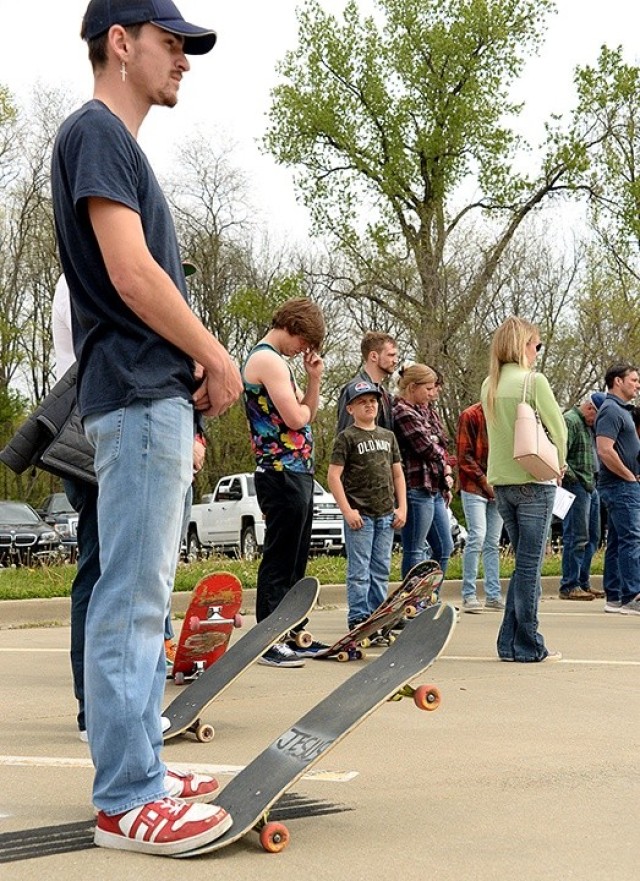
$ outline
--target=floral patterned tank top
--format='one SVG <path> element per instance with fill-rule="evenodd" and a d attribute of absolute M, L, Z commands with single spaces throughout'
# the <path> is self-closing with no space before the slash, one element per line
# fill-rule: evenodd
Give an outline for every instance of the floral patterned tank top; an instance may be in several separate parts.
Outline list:
<path fill-rule="evenodd" d="M 272 401 L 265 386 L 248 382 L 244 376 L 244 366 L 243 377 L 245 409 L 250 429 L 252 450 L 255 456 L 258 469 L 286 470 L 302 473 L 314 473 L 313 453 L 313 438 L 309 423 L 298 430 L 290 429 L 284 422 Z M 269 349 L 282 357 L 274 347 L 267 343 L 260 343 L 251 350 L 247 359 L 254 353 L 262 349 Z M 292 386 L 295 391 L 296 385 L 291 369 L 288 365 Z"/>

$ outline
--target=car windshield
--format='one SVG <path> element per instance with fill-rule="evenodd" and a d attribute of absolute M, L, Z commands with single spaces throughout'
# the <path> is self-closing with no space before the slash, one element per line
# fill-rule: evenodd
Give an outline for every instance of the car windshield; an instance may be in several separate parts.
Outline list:
<path fill-rule="evenodd" d="M 50 508 L 50 512 L 54 514 L 72 512 L 73 509 L 65 494 L 61 493 L 53 496 Z"/>
<path fill-rule="evenodd" d="M 0 525 L 10 525 L 32 523 L 40 522 L 40 518 L 30 506 L 24 503 L 16 502 L 0 502 Z"/>

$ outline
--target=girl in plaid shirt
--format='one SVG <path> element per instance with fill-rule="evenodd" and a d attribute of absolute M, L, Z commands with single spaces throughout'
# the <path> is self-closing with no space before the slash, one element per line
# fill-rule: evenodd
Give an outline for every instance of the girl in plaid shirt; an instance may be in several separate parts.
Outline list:
<path fill-rule="evenodd" d="M 425 547 L 428 534 L 433 522 L 436 501 L 442 492 L 447 492 L 453 483 L 452 472 L 446 449 L 446 438 L 434 423 L 429 404 L 437 395 L 437 378 L 435 372 L 425 364 L 414 364 L 401 370 L 397 395 L 393 406 L 394 429 L 401 452 L 407 487 L 407 520 L 402 532 L 403 559 L 402 564 L 402 578 L 417 563 L 425 559 Z"/>

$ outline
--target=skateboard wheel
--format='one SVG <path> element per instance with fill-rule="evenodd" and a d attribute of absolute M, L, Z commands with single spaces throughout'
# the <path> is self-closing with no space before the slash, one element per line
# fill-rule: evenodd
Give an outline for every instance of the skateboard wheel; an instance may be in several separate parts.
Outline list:
<path fill-rule="evenodd" d="M 297 647 L 302 648 L 308 648 L 312 644 L 313 640 L 312 636 L 309 632 L 305 631 L 301 631 L 296 633 L 294 637 L 294 641 Z"/>
<path fill-rule="evenodd" d="M 202 724 L 197 727 L 195 732 L 196 738 L 199 742 L 204 743 L 211 742 L 214 738 L 215 734 L 215 730 L 212 725 L 206 724 Z"/>
<path fill-rule="evenodd" d="M 192 632 L 200 632 L 200 619 L 196 616 L 190 616 L 188 624 L 189 630 Z"/>
<path fill-rule="evenodd" d="M 235 628 L 239 628 L 243 626 L 243 620 L 242 615 L 238 613 L 238 614 L 235 615 L 233 620 L 233 624 Z"/>
<path fill-rule="evenodd" d="M 285 849 L 289 843 L 290 839 L 290 834 L 286 826 L 281 823 L 272 821 L 265 824 L 260 832 L 260 843 L 264 850 L 270 853 L 278 853 Z"/>
<path fill-rule="evenodd" d="M 176 685 L 181 686 L 185 684 L 185 676 L 183 672 L 176 672 L 174 675 L 174 681 Z"/>
<path fill-rule="evenodd" d="M 418 613 L 417 607 L 412 605 L 408 605 L 404 611 L 405 617 L 410 619 L 415 617 Z"/>
<path fill-rule="evenodd" d="M 346 662 L 350 660 L 350 657 L 349 652 L 345 651 L 341 651 L 336 655 L 336 659 L 340 662 Z"/>
<path fill-rule="evenodd" d="M 365 652 L 360 649 L 356 651 L 355 655 L 355 659 L 360 660 L 364 660 L 367 656 Z"/>
<path fill-rule="evenodd" d="M 368 638 L 364 638 L 364 639 L 360 641 L 360 646 L 365 649 L 371 646 L 371 640 Z"/>
<path fill-rule="evenodd" d="M 421 685 L 415 689 L 413 696 L 414 702 L 418 708 L 429 711 L 437 709 L 441 701 L 441 695 L 439 689 L 434 685 Z"/>

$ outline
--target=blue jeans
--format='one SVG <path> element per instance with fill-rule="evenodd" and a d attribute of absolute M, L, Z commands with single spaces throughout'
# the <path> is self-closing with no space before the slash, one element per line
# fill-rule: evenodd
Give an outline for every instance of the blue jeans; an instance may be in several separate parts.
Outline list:
<path fill-rule="evenodd" d="M 166 672 L 163 636 L 164 619 L 169 611 L 185 497 L 192 478 L 193 411 L 189 401 L 178 398 L 156 400 L 141 400 L 119 410 L 87 416 L 84 421 L 86 433 L 95 450 L 95 467 L 99 485 L 98 510 L 101 574 L 93 590 L 86 619 L 85 665 L 85 697 L 88 735 L 95 772 L 93 801 L 97 808 L 113 815 L 164 797 L 165 767 L 160 758 L 163 739 L 160 722 Z"/>
<path fill-rule="evenodd" d="M 70 654 L 75 697 L 78 702 L 77 722 L 80 730 L 86 730 L 84 691 L 84 671 L 85 625 L 87 611 L 93 588 L 100 575 L 99 546 L 97 512 L 97 504 L 98 490 L 97 486 L 77 479 L 65 478 L 63 484 L 66 495 L 73 508 L 79 514 L 77 532 L 78 545 L 77 570 L 71 587 L 71 645 Z"/>
<path fill-rule="evenodd" d="M 620 480 L 617 484 L 603 486 L 599 489 L 600 495 L 606 507 L 608 516 L 607 542 L 604 562 L 603 585 L 607 600 L 613 602 L 621 601 L 624 606 L 640 593 L 640 483 Z"/>
<path fill-rule="evenodd" d="M 567 489 L 574 494 L 575 498 L 563 521 L 562 577 L 560 584 L 560 592 L 568 592 L 577 587 L 587 588 L 589 584 L 591 561 L 599 542 L 600 524 L 599 497 L 596 489 L 590 492 L 577 482 L 569 485 Z"/>
<path fill-rule="evenodd" d="M 453 541 L 447 509 L 443 496 L 438 492 L 434 497 L 434 509 L 432 523 L 427 535 L 427 546 L 425 550 L 425 559 L 430 558 L 437 562 L 445 577 L 449 559 L 453 551 Z"/>
<path fill-rule="evenodd" d="M 463 572 L 462 595 L 463 601 L 476 597 L 476 582 L 480 557 L 482 553 L 484 572 L 484 591 L 487 599 L 501 600 L 501 588 L 499 572 L 499 544 L 503 523 L 496 502 L 478 494 L 461 490 L 461 499 L 466 521 L 468 534 L 463 553 Z"/>
<path fill-rule="evenodd" d="M 426 489 L 418 488 L 407 488 L 407 519 L 401 533 L 403 554 L 401 568 L 401 574 L 403 579 L 413 566 L 427 558 L 425 548 L 429 531 L 433 522 L 435 494 Z"/>
<path fill-rule="evenodd" d="M 387 597 L 393 538 L 392 524 L 394 515 L 391 514 L 379 517 L 370 517 L 362 514 L 363 527 L 359 529 L 350 529 L 345 520 L 345 544 L 347 559 L 347 575 L 346 579 L 348 606 L 348 622 L 350 627 L 356 622 L 367 618 Z"/>
<path fill-rule="evenodd" d="M 541 569 L 551 518 L 556 489 L 554 485 L 532 483 L 520 485 L 495 486 L 496 500 L 499 512 L 503 518 L 515 556 L 515 570 L 509 582 L 504 615 L 497 642 L 498 656 L 503 659 L 524 662 L 542 661 L 548 654 L 542 635 L 538 631 L 538 605 L 541 592 Z"/>

